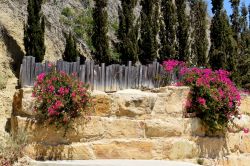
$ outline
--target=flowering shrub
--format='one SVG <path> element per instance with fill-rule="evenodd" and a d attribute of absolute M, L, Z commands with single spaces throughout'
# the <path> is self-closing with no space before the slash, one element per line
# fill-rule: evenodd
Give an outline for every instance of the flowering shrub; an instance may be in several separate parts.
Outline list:
<path fill-rule="evenodd" d="M 163 64 L 164 69 L 167 71 L 167 75 L 163 76 L 163 77 L 165 81 L 166 82 L 171 84 L 175 84 L 179 78 L 180 77 L 179 72 L 182 68 L 186 67 L 186 64 L 184 62 L 175 60 L 167 60 L 169 61 L 164 61 Z"/>
<path fill-rule="evenodd" d="M 87 85 L 86 85 L 78 80 L 74 76 L 70 76 L 63 72 L 57 72 L 53 69 L 49 74 L 42 73 L 38 76 L 34 86 L 32 97 L 36 97 L 35 106 L 35 110 L 38 114 L 39 119 L 48 120 L 53 124 L 60 125 L 58 124 L 67 125 L 71 120 L 71 119 L 76 117 L 83 111 L 85 106 L 89 103 L 89 94 L 87 90 Z"/>
<path fill-rule="evenodd" d="M 234 84 L 229 78 L 229 72 L 222 70 L 213 71 L 210 69 L 192 68 L 188 68 L 180 62 L 181 66 L 179 72 L 180 79 L 178 85 L 185 85 L 191 87 L 191 93 L 189 98 L 186 104 L 187 111 L 190 113 L 195 113 L 197 117 L 199 117 L 208 128 L 211 131 L 224 130 L 228 123 L 233 117 L 237 117 L 239 113 L 238 111 L 238 107 L 240 104 L 240 94 Z M 166 71 L 168 72 L 176 68 L 177 62 L 174 63 L 164 62 Z M 166 64 L 173 64 L 167 67 Z"/>

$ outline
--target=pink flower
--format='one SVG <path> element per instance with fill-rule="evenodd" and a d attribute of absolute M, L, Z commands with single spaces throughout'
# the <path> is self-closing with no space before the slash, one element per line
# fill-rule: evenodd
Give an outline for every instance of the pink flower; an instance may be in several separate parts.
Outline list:
<path fill-rule="evenodd" d="M 74 91 L 71 95 L 73 98 L 76 97 L 76 93 Z"/>
<path fill-rule="evenodd" d="M 243 128 L 244 133 L 249 133 L 249 129 L 247 128 Z"/>
<path fill-rule="evenodd" d="M 42 82 L 46 75 L 45 73 L 42 73 L 38 75 L 37 78 L 38 82 Z"/>
<path fill-rule="evenodd" d="M 59 93 L 59 94 L 63 95 L 64 93 L 64 88 L 62 87 L 60 87 L 58 91 Z"/>
<path fill-rule="evenodd" d="M 197 100 L 199 104 L 204 105 L 202 106 L 206 105 L 206 100 L 204 98 L 200 97 L 197 99 Z"/>

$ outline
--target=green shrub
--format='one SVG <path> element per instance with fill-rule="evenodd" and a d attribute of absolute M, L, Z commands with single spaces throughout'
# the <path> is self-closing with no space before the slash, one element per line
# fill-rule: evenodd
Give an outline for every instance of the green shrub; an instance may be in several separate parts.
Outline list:
<path fill-rule="evenodd" d="M 61 13 L 63 15 L 66 17 L 70 17 L 74 16 L 74 10 L 72 8 L 68 7 L 67 7 L 63 9 Z"/>

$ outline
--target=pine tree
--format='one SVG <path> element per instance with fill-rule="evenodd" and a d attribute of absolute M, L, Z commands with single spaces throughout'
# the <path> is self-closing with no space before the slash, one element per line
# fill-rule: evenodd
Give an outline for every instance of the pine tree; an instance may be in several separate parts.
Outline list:
<path fill-rule="evenodd" d="M 27 5 L 28 17 L 27 22 L 24 27 L 24 43 L 26 54 L 26 56 L 33 56 L 36 58 L 36 62 L 40 62 L 43 61 L 45 53 L 44 37 L 45 29 L 45 23 L 44 18 L 41 13 L 41 8 L 43 0 L 28 0 L 28 7 Z"/>
<path fill-rule="evenodd" d="M 108 14 L 106 9 L 108 0 L 94 0 L 95 2 L 95 6 L 93 10 L 93 18 L 94 20 L 92 41 L 94 49 L 95 49 L 94 56 L 95 59 L 97 63 L 104 63 L 109 64 L 111 61 L 111 57 L 109 49 L 109 37 L 107 36 L 108 30 Z"/>
<path fill-rule="evenodd" d="M 177 34 L 178 50 L 177 60 L 178 59 L 184 61 L 189 61 L 189 25 L 190 27 L 189 22 L 188 16 L 187 16 L 185 11 L 186 9 L 186 0 L 178 0 L 176 1 L 177 13 L 177 21 L 178 19 Z"/>
<path fill-rule="evenodd" d="M 159 18 L 159 0 L 142 0 L 141 3 L 142 8 L 140 16 L 141 18 L 141 27 L 140 25 L 141 31 L 141 36 L 139 45 L 140 49 L 139 59 L 142 64 L 148 64 L 153 62 L 157 57 L 158 46 L 157 35 L 159 30 L 159 26 L 158 22 Z"/>
<path fill-rule="evenodd" d="M 160 56 L 160 61 L 162 61 L 166 59 L 175 58 L 176 54 L 176 30 L 176 24 L 177 20 L 176 11 L 175 5 L 173 4 L 172 0 L 162 0 L 161 3 L 161 9 L 162 17 L 160 21 L 160 30 L 159 34 L 161 45 L 159 52 Z"/>
<path fill-rule="evenodd" d="M 193 41 L 191 48 L 193 50 L 191 51 L 193 55 L 192 56 L 196 62 L 198 66 L 207 66 L 207 61 L 208 63 L 207 56 L 208 47 L 207 28 L 207 12 L 206 14 L 207 8 L 207 4 L 202 0 L 192 0 L 194 1 L 190 1 L 192 21 L 191 20 L 193 31 L 192 35 Z"/>
<path fill-rule="evenodd" d="M 138 33 L 138 24 L 136 24 L 136 19 L 134 13 L 134 8 L 136 7 L 137 1 L 138 0 L 131 0 L 129 1 L 125 0 L 121 0 L 121 7 L 118 8 L 119 21 L 118 38 L 120 42 L 119 41 L 118 48 L 118 52 L 120 52 L 121 56 L 120 56 L 122 65 L 127 63 L 127 61 L 132 61 L 133 64 L 137 62 L 138 60 Z"/>
<path fill-rule="evenodd" d="M 68 35 L 66 33 L 66 43 L 65 50 L 62 57 L 64 61 L 71 62 L 76 62 L 77 60 L 77 56 L 78 58 L 80 54 L 79 53 L 77 49 L 77 47 L 75 39 L 70 32 Z"/>
<path fill-rule="evenodd" d="M 239 8 L 240 0 L 230 0 L 233 13 L 232 14 L 230 17 L 231 18 L 232 28 L 234 35 L 233 35 L 235 40 L 238 42 L 239 38 L 240 29 L 239 14 Z"/>

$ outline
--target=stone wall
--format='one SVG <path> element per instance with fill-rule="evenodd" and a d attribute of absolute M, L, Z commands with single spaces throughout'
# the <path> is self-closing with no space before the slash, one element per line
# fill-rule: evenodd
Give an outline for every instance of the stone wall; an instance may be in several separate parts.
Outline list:
<path fill-rule="evenodd" d="M 185 118 L 183 115 L 185 111 L 184 104 L 189 93 L 189 87 L 165 87 L 149 91 L 131 90 L 125 90 L 114 93 L 107 94 L 102 92 L 92 92 L 93 106 L 88 109 L 92 112 L 85 121 L 83 117 L 77 118 L 66 133 L 64 129 L 46 124 L 38 124 L 34 118 L 34 113 L 32 112 L 33 100 L 31 97 L 31 89 L 22 89 L 17 91 L 14 97 L 13 104 L 13 114 L 11 120 L 11 130 L 14 137 L 19 130 L 27 132 L 29 144 L 24 150 L 27 155 L 35 159 L 61 159 L 65 160 L 106 159 L 134 159 L 181 160 L 193 162 L 197 162 L 198 160 L 206 165 L 220 165 L 245 166 L 250 160 L 250 134 L 246 134 L 241 131 L 224 135 L 218 134 L 214 136 L 207 136 L 206 132 L 199 119 L 195 118 Z M 240 126 L 250 127 L 250 120 L 248 116 L 249 112 L 250 100 L 250 96 L 243 96 L 241 108 L 241 112 L 245 113 L 241 121 L 237 122 Z"/>

